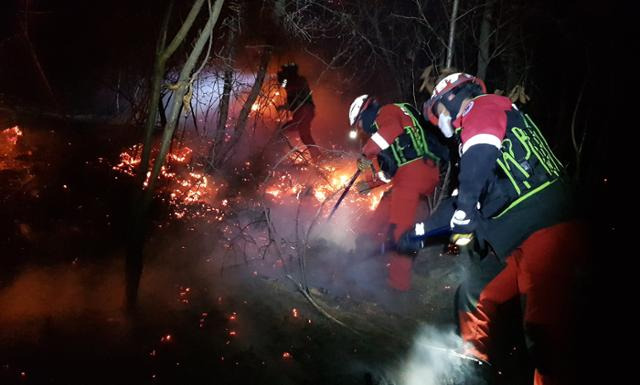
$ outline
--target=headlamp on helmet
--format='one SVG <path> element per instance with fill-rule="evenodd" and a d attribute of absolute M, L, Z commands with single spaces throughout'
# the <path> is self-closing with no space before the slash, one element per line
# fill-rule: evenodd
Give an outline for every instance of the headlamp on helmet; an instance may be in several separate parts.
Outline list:
<path fill-rule="evenodd" d="M 283 65 L 277 74 L 277 78 L 278 82 L 281 86 L 281 87 L 285 88 L 288 82 L 293 78 L 298 76 L 298 67 L 296 63 L 292 62 Z"/>

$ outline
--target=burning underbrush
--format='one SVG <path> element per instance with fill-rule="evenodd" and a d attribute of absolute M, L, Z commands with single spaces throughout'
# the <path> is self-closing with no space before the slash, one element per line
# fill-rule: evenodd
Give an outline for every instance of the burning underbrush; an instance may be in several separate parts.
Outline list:
<path fill-rule="evenodd" d="M 224 186 L 223 182 L 216 184 L 211 177 L 204 173 L 204 164 L 198 163 L 193 160 L 193 150 L 186 146 L 174 150 L 168 154 L 166 163 L 161 167 L 157 197 L 171 205 L 173 215 L 177 218 L 202 216 L 209 215 L 218 220 L 222 220 L 224 214 L 216 205 L 216 196 Z M 119 173 L 133 177 L 141 161 L 142 145 L 133 145 L 120 154 L 119 162 L 111 167 Z M 147 186 L 152 171 L 148 171 L 143 186 Z M 154 158 L 157 154 L 157 148 L 151 153 Z M 224 201 L 219 203 L 224 206 Z"/>
<path fill-rule="evenodd" d="M 293 226 L 307 227 L 325 218 L 350 180 L 355 170 L 354 160 L 336 156 L 319 164 L 311 163 L 297 152 L 291 152 L 273 167 L 260 173 L 251 161 L 246 161 L 239 167 L 212 175 L 206 172 L 206 164 L 190 147 L 184 146 L 176 148 L 168 154 L 166 162 L 161 169 L 156 197 L 171 207 L 172 216 L 177 219 L 190 219 L 199 218 L 211 222 L 227 223 L 227 219 L 238 218 L 238 213 L 251 211 L 260 216 L 269 211 L 274 222 L 291 228 L 282 230 L 286 234 L 294 234 Z M 364 195 L 352 190 L 341 203 L 337 220 L 346 231 L 354 234 L 353 223 L 370 214 L 378 205 L 386 189 L 382 187 Z M 116 179 L 122 174 L 133 178 L 140 161 L 142 149 L 140 145 L 132 145 L 120 154 L 118 163 L 111 167 L 117 172 Z M 227 180 L 250 186 L 249 192 L 230 191 Z M 148 186 L 149 170 L 143 186 Z M 264 173 L 269 174 L 263 179 L 259 178 Z"/>
<path fill-rule="evenodd" d="M 176 145 L 168 157 L 157 183 L 156 202 L 168 210 L 154 216 L 154 228 L 147 242 L 144 272 L 141 284 L 141 316 L 134 324 L 120 314 L 124 287 L 122 248 L 117 245 L 119 229 L 126 228 L 127 208 L 124 195 L 140 162 L 140 146 L 117 145 L 125 151 L 97 152 L 78 153 L 88 148 L 94 134 L 72 140 L 53 141 L 49 126 L 42 136 L 49 147 L 32 146 L 34 156 L 25 160 L 56 164 L 42 149 L 65 155 L 59 168 L 34 168 L 41 198 L 23 193 L 14 218 L 29 223 L 37 234 L 52 234 L 48 238 L 34 237 L 39 241 L 22 240 L 14 250 L 26 244 L 29 264 L 1 284 L 0 308 L 5 309 L 0 317 L 0 383 L 106 384 L 127 383 L 372 383 L 363 379 L 363 373 L 388 364 L 388 357 L 408 345 L 415 323 L 403 321 L 347 290 L 336 289 L 358 272 L 360 281 L 375 281 L 361 263 L 349 259 L 345 249 L 356 231 L 355 221 L 372 213 L 385 190 L 381 189 L 362 196 L 352 189 L 329 222 L 327 216 L 356 169 L 353 157 L 338 157 L 316 164 L 304 161 L 294 152 L 276 162 L 240 161 L 214 173 L 208 172 L 197 145 Z M 370 332 L 376 338 L 361 338 L 325 319 L 297 289 L 302 286 L 329 313 L 357 330 Z M 445 296 L 450 293 L 433 283 L 428 293 Z M 379 335 L 380 327 L 399 331 L 393 338 Z M 51 224 L 45 226 L 31 218 L 48 217 Z M 21 152 L 21 136 L 14 134 L 16 151 Z M 37 132 L 28 129 L 25 133 L 32 143 Z M 67 237 L 61 231 L 73 225 L 74 231 Z M 50 206 L 56 202 L 61 208 L 51 215 Z M 365 368 L 356 367 L 358 362 L 368 362 Z M 326 278 L 318 285 L 318 272 Z M 27 210 L 35 211 L 31 217 L 23 213 Z M 449 308 L 436 313 L 449 314 Z"/>
<path fill-rule="evenodd" d="M 19 141 L 24 134 L 18 126 L 14 126 L 0 131 L 0 171 L 19 168 L 21 162 L 15 158 L 20 154 L 18 147 Z"/>

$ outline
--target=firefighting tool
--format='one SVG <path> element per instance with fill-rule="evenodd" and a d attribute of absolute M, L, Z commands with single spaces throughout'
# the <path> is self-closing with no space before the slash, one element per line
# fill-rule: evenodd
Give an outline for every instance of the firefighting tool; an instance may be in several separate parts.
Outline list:
<path fill-rule="evenodd" d="M 481 366 L 486 365 L 491 367 L 491 363 L 477 358 L 470 355 L 461 353 L 453 349 L 436 346 L 424 343 L 420 344 L 426 348 L 443 352 L 455 357 L 462 359 L 471 361 Z"/>
<path fill-rule="evenodd" d="M 345 197 L 359 176 L 362 171 L 358 169 L 351 178 L 334 206 L 329 216 L 328 215 L 328 220 L 330 220 Z"/>
<path fill-rule="evenodd" d="M 448 236 L 451 234 L 451 230 L 449 226 L 445 226 L 426 231 L 425 230 L 425 224 L 422 222 L 415 224 L 414 229 L 403 234 L 394 247 L 395 250 L 401 253 L 410 254 L 414 254 L 419 252 L 425 246 L 425 242 L 427 239 Z"/>

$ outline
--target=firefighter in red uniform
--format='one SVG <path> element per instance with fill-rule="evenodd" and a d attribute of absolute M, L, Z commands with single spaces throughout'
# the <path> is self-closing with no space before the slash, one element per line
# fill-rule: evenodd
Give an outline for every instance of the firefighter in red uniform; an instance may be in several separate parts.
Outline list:
<path fill-rule="evenodd" d="M 392 182 L 392 190 L 384 196 L 374 214 L 375 220 L 369 220 L 359 226 L 360 230 L 374 236 L 374 244 L 382 244 L 390 240 L 394 242 L 415 223 L 420 197 L 431 194 L 439 182 L 439 174 L 438 161 L 444 156 L 449 156 L 442 150 L 447 149 L 438 143 L 433 136 L 425 131 L 420 113 L 410 105 L 405 103 L 389 104 L 380 106 L 374 97 L 363 95 L 355 99 L 350 108 L 349 115 L 351 126 L 356 127 L 370 136 L 362 149 L 362 157 L 358 162 L 358 168 L 363 171 L 373 170 L 373 179 L 359 184 L 359 191 L 371 189 Z M 412 255 L 391 251 L 388 275 L 388 284 L 394 289 L 401 291 L 410 290 L 412 263 Z"/>
<path fill-rule="evenodd" d="M 294 63 L 283 65 L 277 75 L 278 81 L 286 91 L 287 95 L 287 103 L 278 109 L 284 108 L 292 112 L 292 119 L 283 126 L 283 132 L 297 130 L 302 142 L 307 146 L 307 149 L 314 159 L 318 159 L 321 153 L 314 140 L 311 134 L 311 123 L 315 115 L 315 106 L 313 102 L 310 89 L 307 80 L 298 74 L 298 66 Z"/>
<path fill-rule="evenodd" d="M 553 153 L 539 130 L 529 116 L 521 112 L 505 97 L 487 93 L 483 80 L 464 73 L 454 73 L 438 82 L 431 97 L 424 105 L 424 115 L 448 137 L 456 137 L 460 145 L 460 156 L 457 194 L 444 204 L 424 223 L 404 234 L 398 246 L 402 250 L 414 250 L 423 245 L 416 245 L 417 232 L 440 227 L 447 222 L 452 232 L 451 241 L 460 246 L 473 245 L 472 266 L 456 297 L 460 331 L 468 353 L 483 361 L 490 362 L 489 353 L 495 324 L 503 306 L 513 300 L 520 301 L 523 313 L 525 339 L 528 351 L 535 367 L 534 384 L 572 384 L 571 352 L 570 312 L 577 269 L 586 254 L 583 225 L 573 220 L 569 187 L 563 177 L 563 167 Z"/>

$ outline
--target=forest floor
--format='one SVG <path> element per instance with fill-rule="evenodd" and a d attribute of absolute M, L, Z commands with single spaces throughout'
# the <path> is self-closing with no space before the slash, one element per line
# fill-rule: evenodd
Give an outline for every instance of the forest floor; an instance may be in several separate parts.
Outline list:
<path fill-rule="evenodd" d="M 463 277 L 466 255 L 444 255 L 441 244 L 427 248 L 415 259 L 412 291 L 405 295 L 384 289 L 384 263 L 379 257 L 361 258 L 321 238 L 310 242 L 303 281 L 293 260 L 238 259 L 237 263 L 215 259 L 217 234 L 201 219 L 178 219 L 165 216 L 161 203 L 145 249 L 146 258 L 137 314 L 128 316 L 121 310 L 124 294 L 124 242 L 129 210 L 128 197 L 132 180 L 115 173 L 108 162 L 116 162 L 121 150 L 135 143 L 138 134 L 132 128 L 75 124 L 38 120 L 21 122 L 22 135 L 10 154 L 5 151 L 0 168 L 0 333 L 0 384 L 382 384 L 455 383 L 456 373 L 466 362 L 438 348 L 455 348 L 459 341 L 455 334 L 453 302 L 456 287 Z M 516 368 L 526 361 L 517 346 L 501 371 L 505 383 L 527 383 L 529 378 Z M 298 288 L 300 282 L 307 284 L 314 307 Z M 340 322 L 325 317 L 318 307 Z"/>

